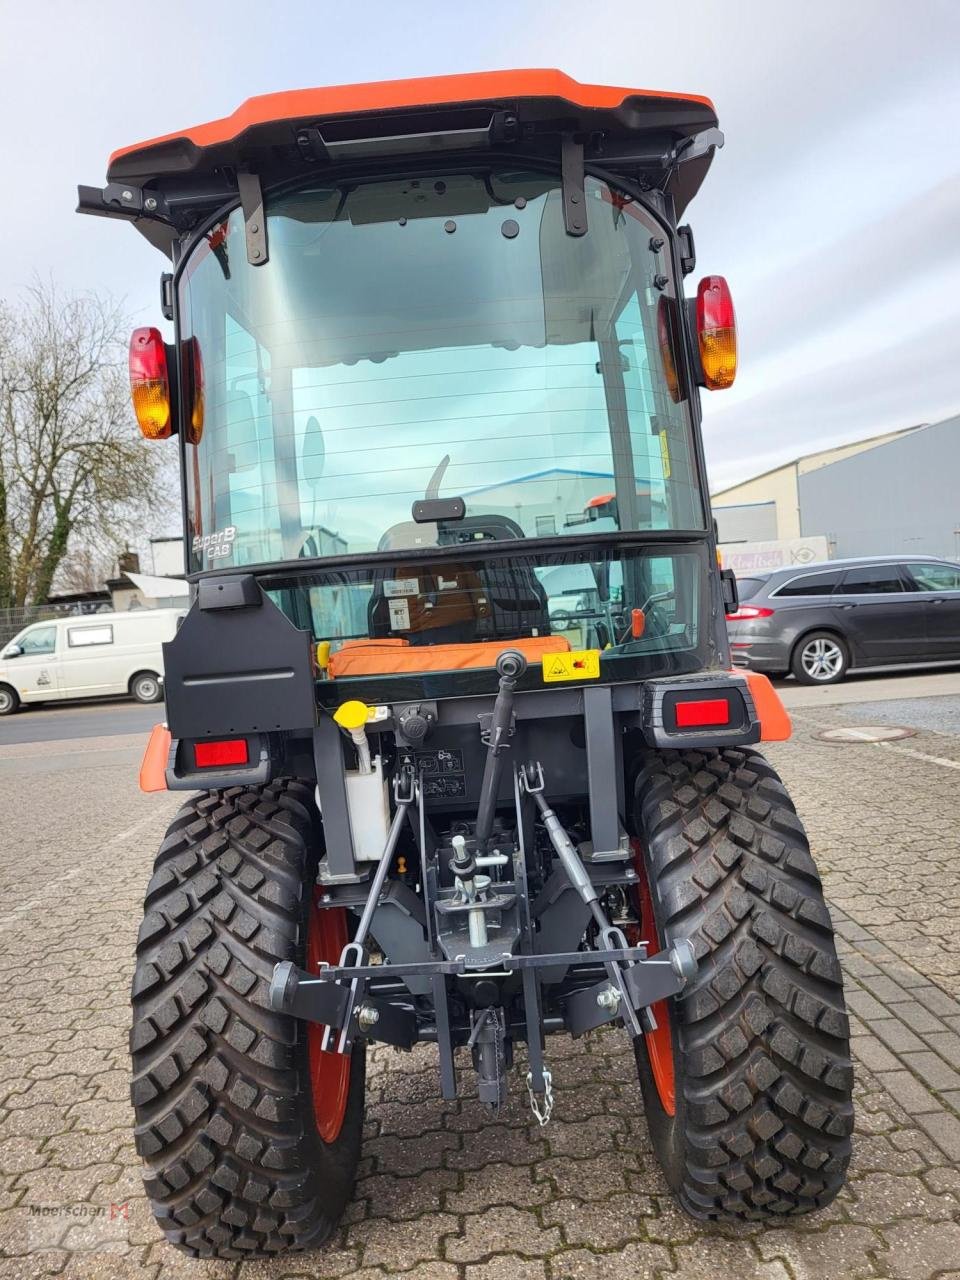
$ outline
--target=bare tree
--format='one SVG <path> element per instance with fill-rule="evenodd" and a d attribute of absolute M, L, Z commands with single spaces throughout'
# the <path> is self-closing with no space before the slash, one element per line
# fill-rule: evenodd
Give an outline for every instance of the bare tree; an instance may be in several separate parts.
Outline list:
<path fill-rule="evenodd" d="M 66 555 L 58 568 L 53 584 L 55 592 L 73 593 L 103 591 L 106 580 L 114 576 L 117 568 L 117 557 L 114 548 L 94 545 L 75 537 L 71 541 Z"/>
<path fill-rule="evenodd" d="M 168 503 L 170 449 L 147 444 L 139 435 L 131 412 L 125 373 L 125 341 L 129 325 L 116 304 L 91 295 L 63 296 L 52 285 L 34 284 L 18 306 L 0 301 L 0 608 L 44 601 L 73 538 L 108 553 L 143 530 L 143 517 Z"/>

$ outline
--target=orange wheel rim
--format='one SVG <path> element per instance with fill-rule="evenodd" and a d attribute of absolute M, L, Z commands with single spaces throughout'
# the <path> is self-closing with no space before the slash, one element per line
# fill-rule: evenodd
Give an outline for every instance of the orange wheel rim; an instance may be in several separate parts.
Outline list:
<path fill-rule="evenodd" d="M 333 1143 L 339 1135 L 345 1116 L 349 1092 L 350 1074 L 350 1056 L 324 1051 L 321 1047 L 324 1027 L 311 1021 L 307 1026 L 308 1057 L 313 1106 L 317 1131 L 324 1142 Z M 318 902 L 319 890 L 315 890 L 312 900 L 308 925 L 306 967 L 309 973 L 317 973 L 321 960 L 336 965 L 348 940 L 345 910 L 335 908 L 321 909 Z"/>
<path fill-rule="evenodd" d="M 668 1000 L 659 1000 L 652 1005 L 651 1009 L 657 1025 L 655 1031 L 644 1031 L 645 1043 L 654 1081 L 663 1110 L 667 1115 L 674 1116 L 676 1109 L 675 1076 L 670 1006 Z M 648 943 L 648 955 L 656 954 L 662 946 L 656 925 L 643 851 L 638 841 L 632 841 L 635 867 L 639 878 L 640 937 Z"/>

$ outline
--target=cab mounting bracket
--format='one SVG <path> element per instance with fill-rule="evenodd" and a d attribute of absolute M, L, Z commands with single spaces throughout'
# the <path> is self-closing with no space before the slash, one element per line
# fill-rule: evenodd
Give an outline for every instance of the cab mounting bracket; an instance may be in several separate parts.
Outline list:
<path fill-rule="evenodd" d="M 258 175 L 239 171 L 237 178 L 245 229 L 246 246 L 248 262 L 253 266 L 263 266 L 269 259 L 262 190 Z"/>
<path fill-rule="evenodd" d="M 587 216 L 584 185 L 584 146 L 572 133 L 562 135 L 561 146 L 561 174 L 562 196 L 565 230 L 568 235 L 579 237 L 587 233 Z"/>

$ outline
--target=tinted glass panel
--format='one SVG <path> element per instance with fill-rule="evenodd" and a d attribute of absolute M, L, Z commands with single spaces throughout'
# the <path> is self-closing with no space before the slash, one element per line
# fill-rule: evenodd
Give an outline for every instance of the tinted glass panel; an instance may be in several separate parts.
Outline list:
<path fill-rule="evenodd" d="M 767 583 L 767 578 L 738 578 L 737 583 L 739 600 L 745 601 L 750 599 L 757 594 L 760 590 Z"/>
<path fill-rule="evenodd" d="M 814 574 L 802 575 L 785 583 L 772 593 L 778 597 L 823 596 L 831 594 L 839 582 L 842 574 L 838 571 L 830 571 Z"/>
<path fill-rule="evenodd" d="M 930 591 L 955 591 L 960 590 L 960 566 L 953 565 L 917 562 L 919 563 L 908 563 L 906 567 L 917 583 L 921 590 Z"/>
<path fill-rule="evenodd" d="M 348 645 L 386 639 L 407 645 L 456 644 L 531 636 L 564 635 L 573 649 L 598 648 L 609 654 L 653 654 L 695 647 L 698 635 L 702 563 L 696 553 L 658 554 L 631 551 L 590 553 L 582 551 L 525 557 L 521 552 L 493 560 L 470 554 L 466 548 L 463 561 L 402 560 L 375 568 L 319 570 L 302 575 L 293 590 L 270 590 L 275 601 L 300 625 L 309 625 L 316 641 L 329 641 L 334 653 Z M 632 610 L 643 609 L 645 622 L 642 638 L 632 637 Z"/>
<path fill-rule="evenodd" d="M 247 263 L 242 214 L 236 210 L 195 249 L 180 279 L 182 336 L 196 340 L 204 374 L 205 414 L 201 435 L 185 443 L 191 569 L 444 545 L 437 522 L 413 523 L 412 504 L 423 497 L 460 498 L 485 538 L 578 537 L 621 530 L 704 528 L 703 512 L 684 386 L 668 378 L 661 344 L 677 294 L 666 257 L 650 253 L 650 240 L 662 230 L 647 212 L 588 177 L 589 234 L 579 239 L 565 234 L 560 185 L 554 177 L 512 173 L 450 175 L 443 181 L 411 179 L 296 191 L 268 203 L 269 262 L 260 268 Z"/>
<path fill-rule="evenodd" d="M 879 594 L 904 592 L 906 588 L 900 577 L 897 566 L 880 566 L 867 566 L 847 571 L 840 588 L 841 594 Z"/>

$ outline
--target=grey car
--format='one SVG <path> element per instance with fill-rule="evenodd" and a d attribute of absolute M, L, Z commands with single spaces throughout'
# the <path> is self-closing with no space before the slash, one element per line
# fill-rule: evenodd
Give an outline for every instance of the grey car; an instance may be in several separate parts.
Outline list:
<path fill-rule="evenodd" d="M 838 560 L 753 574 L 738 579 L 740 607 L 726 618 L 734 666 L 780 676 L 791 672 L 803 684 L 826 684 L 841 680 L 850 668 L 960 661 L 960 565 L 931 557 L 915 556 Z"/>

